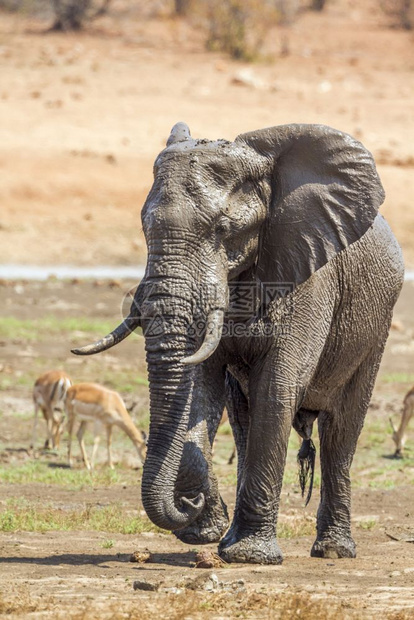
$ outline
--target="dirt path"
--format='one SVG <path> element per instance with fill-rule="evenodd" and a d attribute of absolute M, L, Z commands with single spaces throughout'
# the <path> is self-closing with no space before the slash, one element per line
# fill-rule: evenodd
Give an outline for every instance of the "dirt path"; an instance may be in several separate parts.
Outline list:
<path fill-rule="evenodd" d="M 353 531 L 359 548 L 357 560 L 321 560 L 309 558 L 319 494 L 318 482 L 311 503 L 305 510 L 298 491 L 296 467 L 297 440 L 293 437 L 289 453 L 280 512 L 281 544 L 286 559 L 281 567 L 239 565 L 208 570 L 194 568 L 195 551 L 169 535 L 146 531 L 141 534 L 120 534 L 114 525 L 100 531 L 74 531 L 70 524 L 67 531 L 38 531 L 36 510 L 50 510 L 55 516 L 113 509 L 124 519 L 142 514 L 139 486 L 140 472 L 130 468 L 137 465 L 132 444 L 119 434 L 115 436 L 114 449 L 118 464 L 114 479 L 107 476 L 105 467 L 100 464 L 95 483 L 83 472 L 78 449 L 76 470 L 67 470 L 65 441 L 60 455 L 42 455 L 34 462 L 26 451 L 31 439 L 32 417 L 31 389 L 35 376 L 47 368 L 59 366 L 69 370 L 74 379 L 98 380 L 121 391 L 126 398 L 141 399 L 136 421 L 146 427 L 148 402 L 142 339 L 134 338 L 98 358 L 84 360 L 70 356 L 69 347 L 97 336 L 91 329 L 104 329 L 118 321 L 121 293 L 129 288 L 129 283 L 99 282 L 67 283 L 53 280 L 43 283 L 11 283 L 1 286 L 2 312 L 0 324 L 6 330 L 0 338 L 0 530 L 0 615 L 15 617 L 52 618 L 160 618 L 281 618 L 297 617 L 297 608 L 307 609 L 305 618 L 411 618 L 414 613 L 414 544 L 403 539 L 413 537 L 414 482 L 413 435 L 409 430 L 406 458 L 401 462 L 388 459 L 393 450 L 388 423 L 389 414 L 398 422 L 401 398 L 414 381 L 412 372 L 414 320 L 412 314 L 414 283 L 406 283 L 395 313 L 398 328 L 391 331 L 372 402 L 353 466 Z M 223 496 L 231 512 L 234 506 L 235 465 L 226 465 L 232 446 L 230 435 L 219 435 L 214 453 Z M 151 552 L 151 563 L 140 565 L 129 562 L 129 557 L 135 550 Z M 22 531 L 14 531 L 13 518 L 24 510 L 31 512 Z M 158 591 L 133 590 L 133 582 L 138 580 L 154 584 Z M 206 592 L 212 572 L 223 583 Z M 98 460 L 102 464 L 106 452 L 102 447 Z M 201 584 L 193 584 L 202 575 Z"/>
<path fill-rule="evenodd" d="M 385 617 L 395 611 L 414 610 L 414 547 L 412 543 L 393 540 L 384 532 L 388 529 L 395 534 L 395 524 L 413 523 L 407 515 L 412 511 L 414 493 L 412 488 L 386 493 L 355 493 L 354 498 L 354 520 L 371 513 L 379 516 L 379 524 L 374 531 L 357 532 L 358 560 L 319 560 L 308 557 L 313 538 L 308 536 L 282 542 L 285 560 L 282 566 L 272 567 L 239 565 L 211 570 L 194 568 L 195 553 L 169 535 L 147 533 L 139 536 L 111 535 L 115 546 L 110 550 L 101 549 L 108 536 L 94 532 L 62 532 L 1 534 L 0 539 L 1 593 L 6 600 L 14 594 L 15 616 L 19 615 L 19 603 L 47 608 L 32 617 L 80 617 L 82 610 L 89 609 L 90 617 L 107 609 L 113 614 L 117 605 L 130 612 L 141 610 L 141 618 L 149 617 L 155 608 L 165 618 L 174 617 L 160 611 L 167 605 L 183 606 L 186 599 L 212 600 L 224 588 L 231 589 L 222 605 L 223 611 L 231 607 L 231 599 L 242 599 L 253 593 L 270 596 L 281 593 L 291 596 L 299 593 L 305 599 L 315 601 L 322 599 L 328 607 L 340 609 L 341 617 L 370 618 Z M 140 565 L 129 562 L 131 552 L 150 550 L 152 562 Z M 210 594 L 204 592 L 205 582 L 213 572 L 223 584 Z M 133 591 L 133 584 L 135 580 L 147 582 L 159 588 L 159 592 Z M 267 617 L 265 604 L 260 616 L 246 609 L 247 617 Z M 202 608 L 196 617 L 222 617 L 202 613 Z M 194 594 L 195 580 L 202 581 Z"/>

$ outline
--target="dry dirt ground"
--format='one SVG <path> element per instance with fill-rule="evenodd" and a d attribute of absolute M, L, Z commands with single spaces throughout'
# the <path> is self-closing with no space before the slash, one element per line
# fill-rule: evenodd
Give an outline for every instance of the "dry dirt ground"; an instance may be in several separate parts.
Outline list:
<path fill-rule="evenodd" d="M 392 330 L 353 467 L 353 531 L 359 549 L 356 560 L 322 560 L 309 558 L 319 493 L 319 468 L 312 500 L 305 510 L 298 489 L 296 463 L 297 437 L 292 434 L 281 504 L 280 533 L 285 562 L 277 567 L 234 565 L 210 569 L 194 568 L 196 548 L 179 543 L 171 534 L 153 531 L 143 514 L 139 490 L 140 470 L 130 441 L 116 433 L 115 449 L 116 471 L 110 475 L 104 464 L 105 450 L 101 446 L 96 473 L 91 478 L 82 467 L 77 444 L 74 449 L 78 460 L 73 471 L 66 468 L 66 437 L 59 453 L 37 452 L 34 460 L 27 451 L 31 439 L 32 419 L 31 388 L 36 375 L 50 367 L 64 367 L 75 380 L 95 380 L 120 390 L 128 403 L 138 403 L 133 411 L 138 426 L 148 427 L 148 408 L 142 338 L 135 336 L 98 358 L 74 358 L 68 348 L 90 340 L 120 317 L 120 300 L 130 283 L 102 282 L 64 282 L 51 280 L 45 283 L 12 282 L 1 287 L 0 338 L 1 355 L 0 382 L 0 616 L 45 618 L 219 618 L 223 617 L 272 618 L 414 618 L 414 543 L 413 509 L 414 501 L 414 430 L 409 431 L 405 459 L 394 460 L 388 416 L 398 422 L 402 397 L 413 383 L 414 283 L 406 283 L 394 314 L 397 328 Z M 235 493 L 235 466 L 226 463 L 233 446 L 229 434 L 219 434 L 214 457 L 223 496 L 232 512 Z M 134 551 L 151 552 L 151 562 L 143 564 L 130 563 L 129 558 Z M 158 587 L 158 591 L 133 590 L 135 580 Z M 96 517 L 110 512 L 112 516 L 102 523 Z M 215 573 L 220 584 L 216 585 L 208 577 Z M 95 514 L 95 520 L 86 521 L 85 513 Z M 41 425 L 39 444 L 44 432 Z"/>
<path fill-rule="evenodd" d="M 392 330 L 353 468 L 353 530 L 358 546 L 357 560 L 319 560 L 309 558 L 319 491 L 318 478 L 311 503 L 305 510 L 297 486 L 295 456 L 299 441 L 292 435 L 282 499 L 280 525 L 285 562 L 279 567 L 247 566 L 195 569 L 195 549 L 177 542 L 172 535 L 151 530 L 140 507 L 138 464 L 129 441 L 117 435 L 115 448 L 118 464 L 114 475 L 105 470 L 103 446 L 97 471 L 92 477 L 85 474 L 79 459 L 73 472 L 65 468 L 66 438 L 59 454 L 38 452 L 33 460 L 28 453 L 32 422 L 31 387 L 36 376 L 50 367 L 63 367 L 77 380 L 95 380 L 117 389 L 134 405 L 134 416 L 140 427 L 148 426 L 148 397 L 142 339 L 134 338 L 96 359 L 74 359 L 67 350 L 104 333 L 119 319 L 122 296 L 134 282 L 63 282 L 51 280 L 46 283 L 2 282 L 0 291 L 0 617 L 61 618 L 330 618 L 414 618 L 414 430 L 409 433 L 406 457 L 398 462 L 389 458 L 393 451 L 388 416 L 397 421 L 403 396 L 414 383 L 414 283 L 406 283 L 395 313 L 397 329 Z M 295 122 L 316 122 L 334 126 L 358 136 L 375 155 L 388 197 L 383 209 L 401 243 L 407 265 L 414 267 L 414 219 L 413 34 L 391 29 L 373 0 L 362 3 L 336 0 L 323 15 L 306 14 L 290 28 L 270 32 L 267 50 L 275 55 L 271 61 L 249 67 L 203 51 L 201 32 L 182 21 L 137 14 L 102 19 L 83 34 L 45 34 L 45 23 L 17 15 L 0 14 L 0 263 L 45 264 L 134 265 L 146 259 L 139 221 L 140 207 L 151 184 L 151 166 L 175 121 L 186 120 L 195 136 L 233 139 L 238 133 L 271 125 Z M 231 511 L 234 504 L 235 466 L 226 465 L 232 446 L 230 435 L 219 434 L 214 458 L 223 495 Z M 141 565 L 128 562 L 131 552 L 149 550 L 152 561 Z M 158 591 L 133 590 L 133 581 L 147 581 Z M 106 514 L 113 509 L 112 519 L 88 521 L 88 515 Z M 287 44 L 291 53 L 282 57 L 279 52 Z M 207 577 L 216 573 L 219 585 Z"/>

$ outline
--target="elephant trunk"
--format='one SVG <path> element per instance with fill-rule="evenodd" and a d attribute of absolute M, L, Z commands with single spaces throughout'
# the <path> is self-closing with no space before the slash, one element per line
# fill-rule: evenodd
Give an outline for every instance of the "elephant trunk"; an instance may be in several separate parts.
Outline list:
<path fill-rule="evenodd" d="M 174 530 L 185 527 L 195 520 L 204 508 L 205 498 L 201 492 L 194 497 L 178 496 L 176 492 L 176 482 L 183 452 L 185 439 L 188 428 L 189 417 L 193 387 L 193 368 L 186 368 L 179 362 L 186 348 L 177 346 L 177 334 L 174 334 L 175 345 L 174 352 L 166 355 L 165 345 L 173 336 L 166 337 L 158 344 L 146 342 L 149 372 L 151 421 L 146 460 L 144 466 L 142 484 L 142 497 L 143 505 L 151 521 L 163 529 Z"/>
<path fill-rule="evenodd" d="M 150 428 L 146 459 L 143 470 L 142 491 L 142 501 L 149 518 L 159 527 L 170 530 L 178 530 L 186 527 L 197 518 L 204 508 L 205 497 L 202 492 L 181 488 L 178 492 L 177 482 L 188 430 L 194 385 L 195 364 L 211 355 L 219 343 L 223 321 L 223 311 L 214 309 L 217 299 L 210 298 L 197 287 L 171 277 L 162 279 L 148 287 L 149 293 L 141 306 L 141 316 L 146 348 L 150 394 Z M 199 334 L 194 328 L 196 308 L 200 308 L 200 303 L 205 309 L 204 329 Z"/>

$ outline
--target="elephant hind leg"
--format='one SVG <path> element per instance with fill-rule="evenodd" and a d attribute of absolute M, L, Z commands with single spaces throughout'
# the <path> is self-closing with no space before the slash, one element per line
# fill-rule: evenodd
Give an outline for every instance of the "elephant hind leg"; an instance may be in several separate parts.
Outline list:
<path fill-rule="evenodd" d="M 362 429 L 382 354 L 383 347 L 379 346 L 376 350 L 372 351 L 357 369 L 338 397 L 337 404 L 328 411 L 321 411 L 318 417 L 318 428 L 320 440 L 321 478 L 321 498 L 317 516 L 317 537 L 311 550 L 311 556 L 327 558 L 356 557 L 356 546 L 351 535 L 351 495 L 350 470 L 358 439 Z"/>
<path fill-rule="evenodd" d="M 226 376 L 226 405 L 229 420 L 232 430 L 236 445 L 238 460 L 237 458 L 238 481 L 238 486 L 241 476 L 241 472 L 243 468 L 246 450 L 249 421 L 248 401 L 242 390 L 239 382 L 231 373 L 227 371 Z M 229 465 L 233 459 L 234 451 L 230 458 Z"/>

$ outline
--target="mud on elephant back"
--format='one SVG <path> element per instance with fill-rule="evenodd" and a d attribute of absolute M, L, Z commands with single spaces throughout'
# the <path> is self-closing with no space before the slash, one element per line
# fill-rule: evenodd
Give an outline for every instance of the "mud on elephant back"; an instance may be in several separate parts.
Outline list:
<path fill-rule="evenodd" d="M 193 139 L 185 123 L 176 124 L 165 147 L 155 161 L 153 185 L 142 210 L 142 224 L 149 252 L 145 275 L 137 289 L 128 317 L 110 334 L 96 343 L 74 351 L 78 354 L 90 354 L 108 349 L 141 325 L 145 336 L 150 392 L 150 431 L 142 484 L 142 502 L 152 522 L 173 532 L 182 540 L 194 544 L 219 541 L 219 553 L 227 562 L 279 563 L 283 560 L 276 536 L 278 507 L 291 424 L 308 442 L 316 419 L 320 438 L 321 493 L 317 519 L 317 535 L 310 554 L 319 557 L 355 557 L 355 547 L 350 528 L 350 467 L 389 329 L 392 311 L 403 282 L 403 265 L 400 249 L 385 220 L 377 213 L 385 195 L 371 155 L 358 141 L 339 131 L 321 125 L 291 125 L 275 127 L 240 135 L 232 142 Z M 238 454 L 237 500 L 230 529 L 226 508 L 220 496 L 212 465 L 211 448 L 224 407 L 228 410 Z"/>

